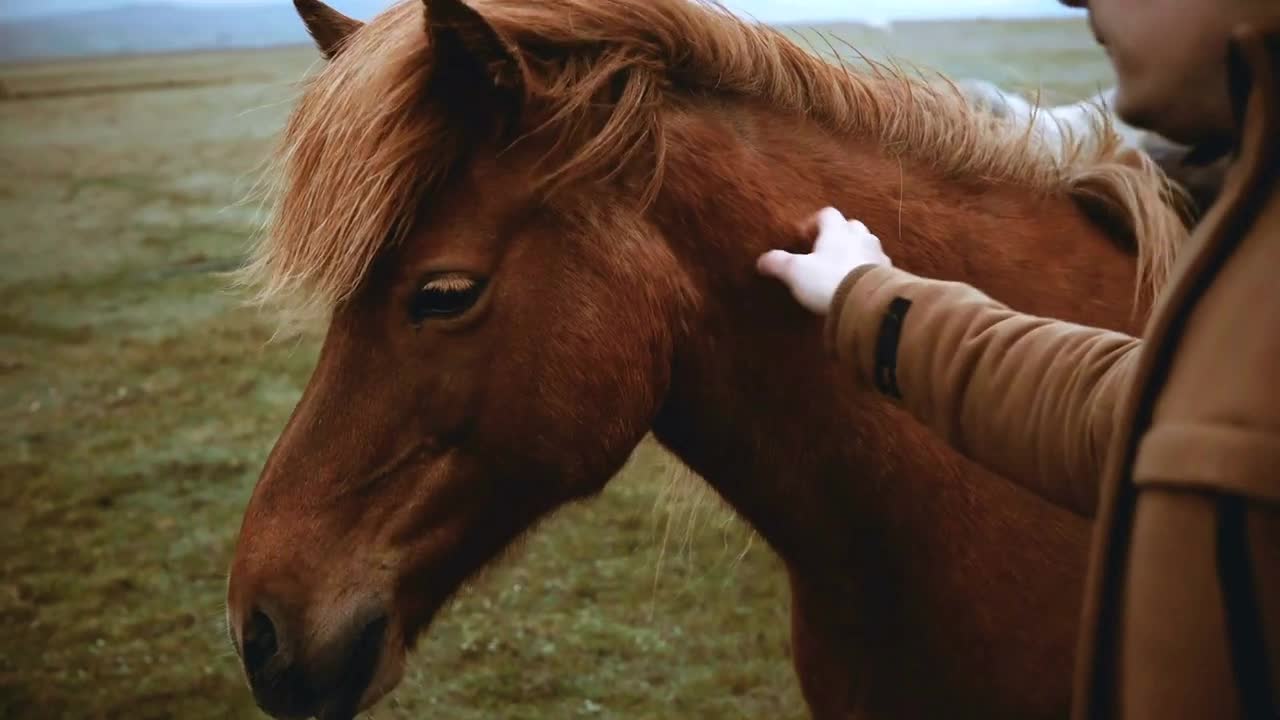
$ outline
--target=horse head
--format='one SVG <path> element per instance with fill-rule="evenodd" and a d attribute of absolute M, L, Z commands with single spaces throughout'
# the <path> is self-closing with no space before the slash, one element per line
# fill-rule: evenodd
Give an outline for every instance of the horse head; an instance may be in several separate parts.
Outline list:
<path fill-rule="evenodd" d="M 303 277 L 331 314 L 315 372 L 266 464 L 244 516 L 228 589 L 229 628 L 260 706 L 280 716 L 349 716 L 397 684 L 408 649 L 432 616 L 467 577 L 553 508 L 601 489 L 647 432 L 664 396 L 681 270 L 639 210 L 644 176 L 626 167 L 596 173 L 588 149 L 555 147 L 565 125 L 528 100 L 532 76 L 505 38 L 461 0 L 435 0 L 401 6 L 365 27 L 311 1 L 297 2 L 329 63 L 303 100 L 286 133 L 288 186 L 270 240 L 260 249 L 258 268 L 281 293 Z M 580 129 L 602 137 L 584 97 Z M 398 63 L 378 62 L 387 52 L 408 47 Z M 590 181 L 592 193 L 563 190 Z M 555 138 L 535 127 L 552 120 Z"/>

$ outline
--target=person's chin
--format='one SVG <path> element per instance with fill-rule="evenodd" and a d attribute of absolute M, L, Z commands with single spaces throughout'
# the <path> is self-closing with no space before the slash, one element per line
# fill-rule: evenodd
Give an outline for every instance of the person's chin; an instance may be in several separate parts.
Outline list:
<path fill-rule="evenodd" d="M 1141 106 L 1134 101 L 1134 94 L 1130 84 L 1121 77 L 1117 81 L 1111 100 L 1112 110 L 1118 117 L 1128 124 L 1138 126 L 1134 119 L 1142 117 Z"/>
<path fill-rule="evenodd" d="M 1185 140 L 1175 137 L 1170 133 L 1180 134 L 1176 128 L 1169 126 L 1170 113 L 1161 110 L 1159 104 L 1151 101 L 1148 95 L 1121 80 L 1117 85 L 1115 93 L 1112 99 L 1113 109 L 1117 117 L 1130 126 L 1154 132 L 1181 144 Z"/>

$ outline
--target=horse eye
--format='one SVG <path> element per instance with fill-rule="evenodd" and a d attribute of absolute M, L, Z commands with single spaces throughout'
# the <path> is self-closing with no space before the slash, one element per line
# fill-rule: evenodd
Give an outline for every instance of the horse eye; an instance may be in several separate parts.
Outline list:
<path fill-rule="evenodd" d="M 459 275 L 446 275 L 427 280 L 416 292 L 410 302 L 409 315 L 415 324 L 431 319 L 443 319 L 458 316 L 470 308 L 478 299 L 484 287 L 483 283 L 473 278 Z"/>

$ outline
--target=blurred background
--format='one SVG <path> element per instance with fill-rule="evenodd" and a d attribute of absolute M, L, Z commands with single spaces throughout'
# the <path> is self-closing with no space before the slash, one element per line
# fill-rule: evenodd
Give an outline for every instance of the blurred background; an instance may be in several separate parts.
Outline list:
<path fill-rule="evenodd" d="M 241 514 L 262 463 L 307 380 L 319 343 L 314 329 L 276 337 L 276 319 L 245 307 L 223 274 L 237 267 L 262 216 L 256 204 L 245 202 L 304 78 L 320 62 L 288 0 L 219 0 L 140 4 L 135 0 L 0 0 L 0 718 L 259 718 L 241 678 L 222 623 L 225 572 Z M 402 688 L 372 713 L 375 718 L 802 718 L 806 715 L 789 660 L 787 592 L 781 566 L 768 549 L 691 481 L 678 479 L 672 459 L 647 443 L 599 500 L 563 511 L 456 599 L 425 638 Z M 1079 15 L 1046 0 L 1019 2 L 968 0 L 740 0 L 727 6 L 811 40 L 816 29 L 838 34 L 873 57 L 893 56 L 961 78 L 982 78 L 1056 102 L 1083 99 L 1111 83 L 1110 69 Z M 333 0 L 335 8 L 365 20 L 386 6 L 381 0 Z"/>

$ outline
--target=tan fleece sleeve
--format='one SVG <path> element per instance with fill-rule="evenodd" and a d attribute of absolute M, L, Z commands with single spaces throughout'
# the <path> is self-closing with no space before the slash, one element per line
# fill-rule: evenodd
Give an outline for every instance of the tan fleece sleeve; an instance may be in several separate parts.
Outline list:
<path fill-rule="evenodd" d="M 865 266 L 852 271 L 838 289 L 826 324 L 828 348 L 834 357 L 931 428 L 967 457 L 1052 501 L 1084 515 L 1094 514 L 1104 459 L 1141 342 L 1128 335 L 1015 312 L 966 284 L 922 279 L 895 267 Z"/>

